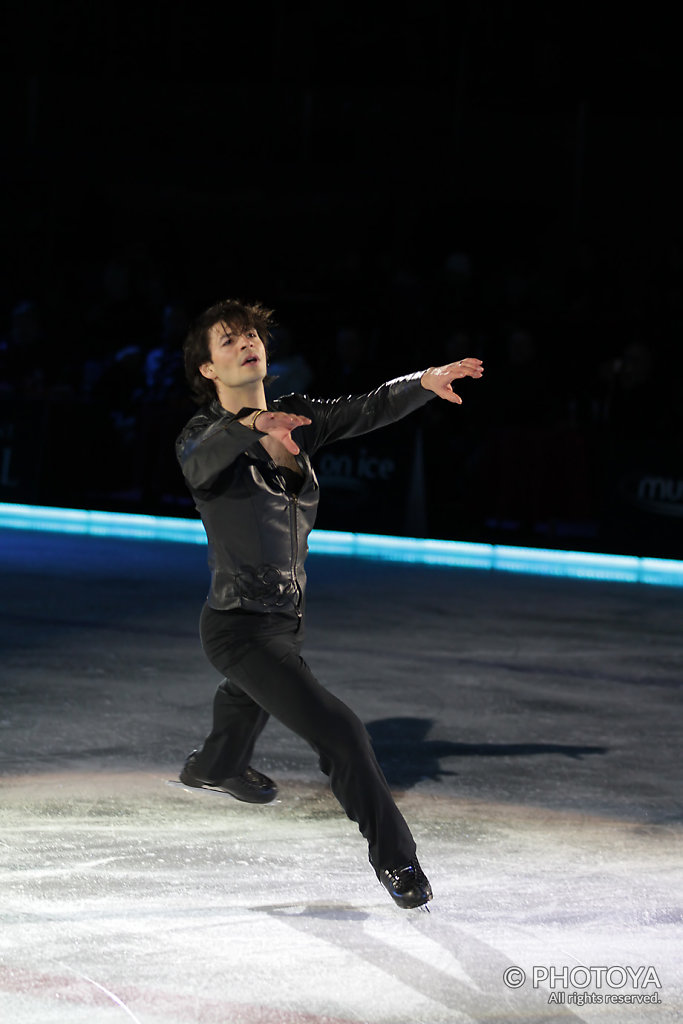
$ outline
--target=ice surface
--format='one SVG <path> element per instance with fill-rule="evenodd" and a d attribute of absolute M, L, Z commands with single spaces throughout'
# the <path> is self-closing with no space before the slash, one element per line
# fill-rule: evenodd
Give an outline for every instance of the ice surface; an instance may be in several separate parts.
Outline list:
<path fill-rule="evenodd" d="M 93 1024 L 131 1020 L 146 1024 L 509 1024 L 674 1022 L 683 1019 L 680 724 L 682 671 L 680 591 L 312 558 L 308 658 L 316 673 L 367 721 L 381 760 L 418 842 L 420 858 L 436 892 L 430 914 L 399 911 L 377 883 L 356 828 L 339 810 L 305 745 L 272 721 L 261 739 L 255 764 L 279 781 L 277 802 L 262 808 L 166 785 L 207 726 L 215 675 L 200 654 L 196 622 L 206 579 L 201 548 L 8 533 L 0 536 L 3 571 L 0 856 L 0 1020 L 9 1024 Z M 658 1005 L 549 1003 L 552 991 L 577 992 L 577 985 L 532 984 L 533 966 L 571 970 L 579 966 L 654 966 L 662 988 L 589 986 L 588 994 L 658 994 Z M 506 986 L 503 972 L 518 965 L 528 976 L 520 988 Z"/>

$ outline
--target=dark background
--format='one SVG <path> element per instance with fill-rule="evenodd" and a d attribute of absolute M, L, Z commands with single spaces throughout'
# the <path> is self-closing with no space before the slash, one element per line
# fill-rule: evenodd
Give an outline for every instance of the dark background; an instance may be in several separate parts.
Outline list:
<path fill-rule="evenodd" d="M 275 309 L 280 325 L 273 356 L 284 383 L 323 397 L 369 389 L 394 375 L 468 355 L 485 359 L 486 378 L 462 383 L 463 409 L 435 402 L 400 426 L 326 453 L 320 527 L 683 557 L 681 329 L 683 325 L 683 118 L 677 32 L 653 10 L 630 16 L 574 6 L 393 4 L 392 13 L 345 3 L 213 7 L 203 3 L 34 3 L 4 5 L 2 217 L 6 265 L 0 286 L 0 500 L 193 515 L 173 454 L 173 438 L 192 411 L 181 379 L 177 355 L 188 320 L 220 297 L 258 299 Z"/>

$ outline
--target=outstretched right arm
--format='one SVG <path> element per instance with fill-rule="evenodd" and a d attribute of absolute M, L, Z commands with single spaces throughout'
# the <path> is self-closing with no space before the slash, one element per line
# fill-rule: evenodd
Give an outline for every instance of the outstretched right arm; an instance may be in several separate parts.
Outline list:
<path fill-rule="evenodd" d="M 299 454 L 300 448 L 291 436 L 291 432 L 298 427 L 309 425 L 313 421 L 306 416 L 276 411 L 265 410 L 258 413 L 256 417 L 250 422 L 255 430 L 259 432 L 261 436 L 267 434 L 280 442 L 290 452 L 295 455 Z"/>
<path fill-rule="evenodd" d="M 220 474 L 232 464 L 238 455 L 259 442 L 260 435 L 242 424 L 230 414 L 216 419 L 198 413 L 190 422 L 183 431 L 176 442 L 176 454 L 187 483 L 193 489 L 209 488 Z"/>
<path fill-rule="evenodd" d="M 266 434 L 276 437 L 294 454 L 298 453 L 298 447 L 291 437 L 291 430 L 311 422 L 307 417 L 285 413 L 264 411 L 258 417 L 257 426 L 252 429 L 253 413 L 239 419 L 229 413 L 216 419 L 205 413 L 198 413 L 189 423 L 176 441 L 176 454 L 186 481 L 191 488 L 197 490 L 210 488 L 220 474 L 231 465 L 240 454 L 255 447 Z"/>

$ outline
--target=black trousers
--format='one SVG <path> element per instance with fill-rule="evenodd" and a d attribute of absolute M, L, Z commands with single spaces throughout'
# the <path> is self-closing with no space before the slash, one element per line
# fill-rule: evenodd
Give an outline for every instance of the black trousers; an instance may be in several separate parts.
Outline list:
<path fill-rule="evenodd" d="M 214 697 L 212 729 L 197 757 L 198 774 L 215 782 L 241 774 L 250 763 L 255 743 L 271 714 L 308 743 L 318 755 L 321 772 L 329 777 L 331 789 L 349 818 L 357 823 L 369 846 L 369 860 L 377 872 L 409 863 L 415 855 L 415 841 L 397 806 L 375 756 L 366 728 L 348 707 L 319 683 L 299 653 L 303 637 L 301 620 L 282 614 L 257 614 L 214 610 L 206 604 L 201 615 L 200 630 L 203 648 L 212 665 L 225 677 Z"/>

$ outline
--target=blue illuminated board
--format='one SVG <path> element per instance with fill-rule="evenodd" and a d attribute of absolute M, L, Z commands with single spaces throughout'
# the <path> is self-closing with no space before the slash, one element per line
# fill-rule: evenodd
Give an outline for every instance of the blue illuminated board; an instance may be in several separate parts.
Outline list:
<path fill-rule="evenodd" d="M 683 586 L 683 561 L 642 557 L 518 547 L 454 541 L 397 537 L 330 531 L 312 531 L 308 546 L 312 553 L 444 566 L 484 569 L 624 582 Z M 201 521 L 167 517 L 0 503 L 0 528 L 45 531 L 159 541 L 203 544 L 207 540 Z"/>

